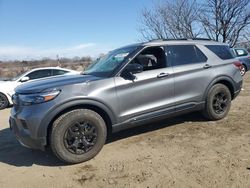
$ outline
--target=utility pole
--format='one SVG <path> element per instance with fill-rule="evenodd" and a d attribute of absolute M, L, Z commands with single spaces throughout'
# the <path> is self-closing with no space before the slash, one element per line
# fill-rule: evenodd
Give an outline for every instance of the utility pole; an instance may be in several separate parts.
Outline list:
<path fill-rule="evenodd" d="M 57 53 L 57 66 L 60 67 L 61 67 L 59 55 Z"/>

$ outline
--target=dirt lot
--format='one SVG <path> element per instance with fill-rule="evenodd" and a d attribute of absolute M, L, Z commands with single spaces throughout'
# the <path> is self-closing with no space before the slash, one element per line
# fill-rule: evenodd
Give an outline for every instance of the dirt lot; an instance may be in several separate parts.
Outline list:
<path fill-rule="evenodd" d="M 230 113 L 227 118 L 217 122 L 207 122 L 197 113 L 174 118 L 115 134 L 105 146 L 99 155 L 91 161 L 82 164 L 70 166 L 65 166 L 51 154 L 38 151 L 33 151 L 20 146 L 11 133 L 8 127 L 8 122 L 9 110 L 0 111 L 0 187 L 16 188 L 27 187 L 128 187 L 250 187 L 250 73 L 245 76 L 244 89 L 239 96 L 233 103 Z"/>

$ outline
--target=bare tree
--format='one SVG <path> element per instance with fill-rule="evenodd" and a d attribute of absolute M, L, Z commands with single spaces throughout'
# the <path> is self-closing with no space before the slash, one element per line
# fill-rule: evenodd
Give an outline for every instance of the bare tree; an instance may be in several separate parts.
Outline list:
<path fill-rule="evenodd" d="M 204 0 L 203 4 L 199 4 L 194 0 L 178 0 L 174 1 L 166 0 L 162 0 L 154 5 L 153 10 L 145 9 L 142 12 L 141 26 L 139 30 L 145 40 L 152 39 L 177 38 L 184 38 L 207 37 L 214 40 L 228 43 L 233 47 L 239 39 L 245 38 L 249 38 L 249 32 L 246 32 L 250 25 L 250 0 Z"/>
<path fill-rule="evenodd" d="M 177 38 L 195 38 L 201 34 L 200 24 L 198 18 L 199 18 L 200 10 L 198 5 L 195 0 L 177 0 L 175 1 L 168 0 L 155 3 L 153 10 L 148 9 L 144 9 L 142 12 L 141 24 L 139 30 L 143 37 L 143 39 L 149 40 L 150 39 L 154 39 Z"/>
<path fill-rule="evenodd" d="M 250 5 L 250 0 L 206 0 L 203 6 L 203 9 L 201 17 L 201 22 L 203 25 L 204 30 L 209 38 L 216 40 L 216 41 L 227 42 L 232 46 L 234 46 L 243 33 L 245 29 L 249 26 L 250 22 L 250 10 L 249 3 Z"/>

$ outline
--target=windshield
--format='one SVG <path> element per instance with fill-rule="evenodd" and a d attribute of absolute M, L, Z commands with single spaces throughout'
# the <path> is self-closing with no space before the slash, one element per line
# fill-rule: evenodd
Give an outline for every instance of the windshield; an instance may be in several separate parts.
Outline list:
<path fill-rule="evenodd" d="M 112 51 L 106 55 L 96 62 L 92 64 L 88 67 L 86 71 L 83 72 L 83 74 L 89 74 L 101 77 L 107 77 L 111 76 L 113 72 L 119 68 L 129 55 L 134 52 L 137 48 L 137 46 L 135 46 L 131 47 L 123 48 Z"/>

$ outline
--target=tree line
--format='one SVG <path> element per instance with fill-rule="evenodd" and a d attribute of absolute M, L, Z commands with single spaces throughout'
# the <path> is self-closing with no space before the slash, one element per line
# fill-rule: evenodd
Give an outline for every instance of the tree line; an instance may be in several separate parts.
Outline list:
<path fill-rule="evenodd" d="M 191 38 L 208 38 L 217 41 L 229 43 L 232 47 L 241 41 L 249 42 L 250 30 L 250 0 L 205 0 L 201 1 L 191 0 L 161 0 L 155 2 L 153 7 L 144 9 L 141 13 L 141 17 L 139 27 L 139 31 L 141 34 L 143 40 L 162 39 Z"/>

